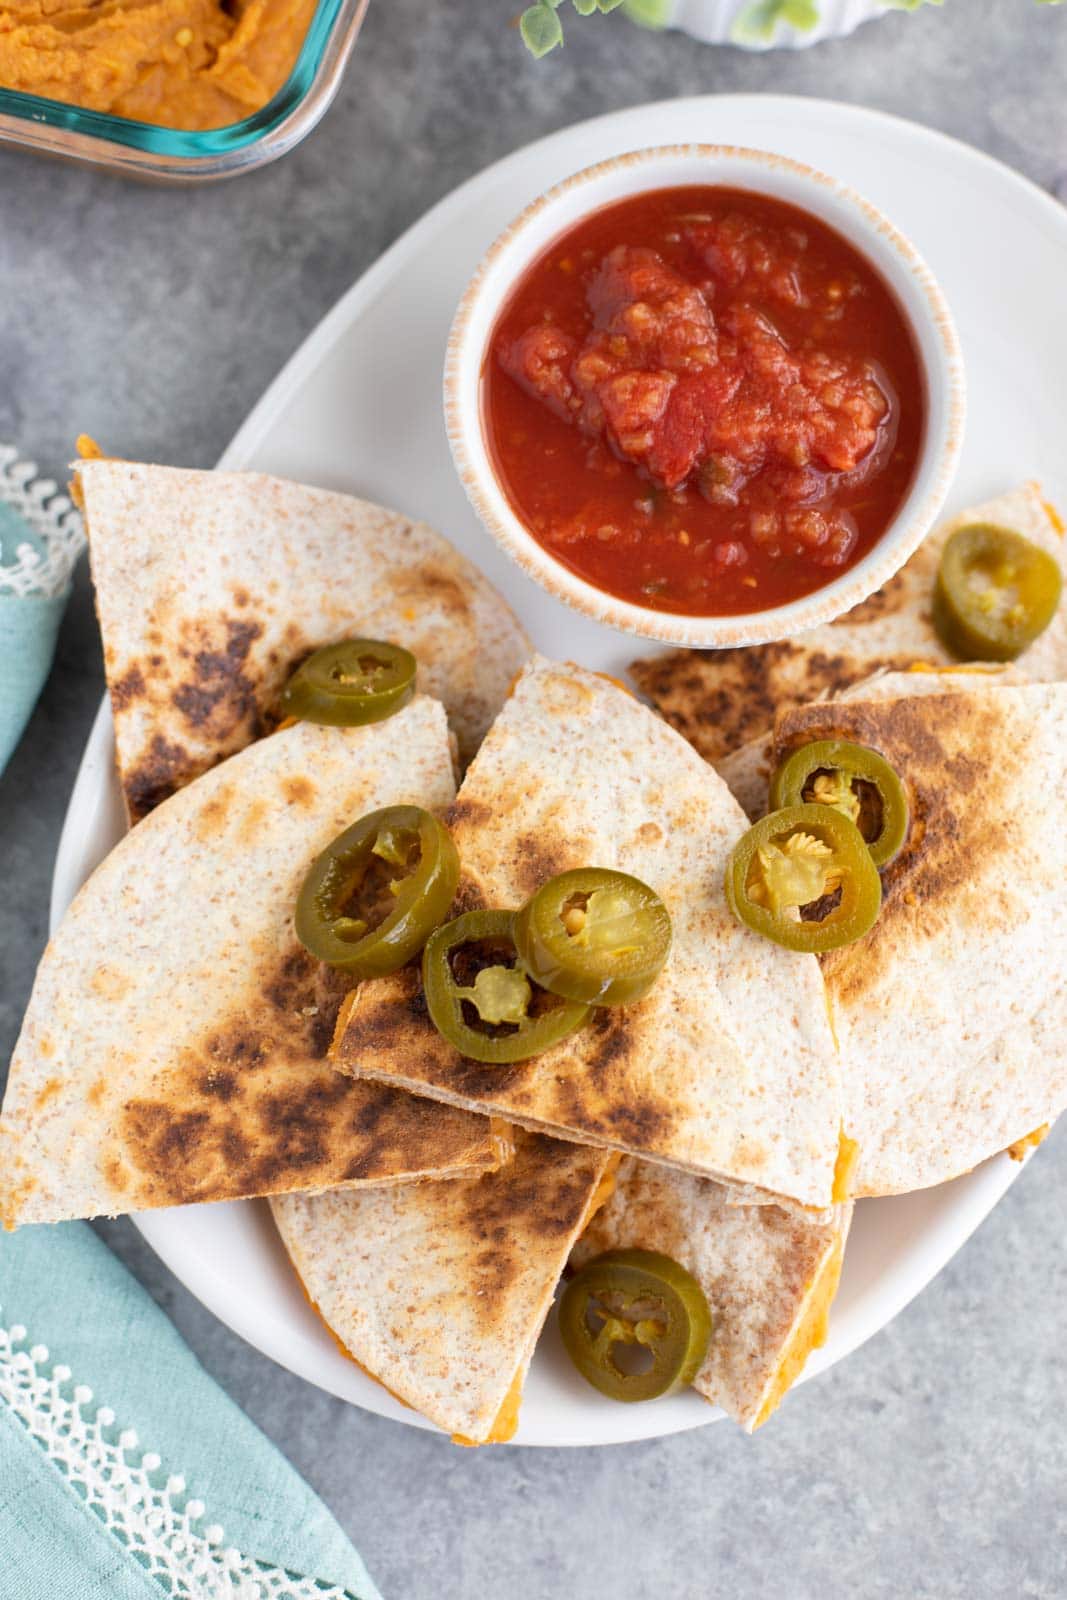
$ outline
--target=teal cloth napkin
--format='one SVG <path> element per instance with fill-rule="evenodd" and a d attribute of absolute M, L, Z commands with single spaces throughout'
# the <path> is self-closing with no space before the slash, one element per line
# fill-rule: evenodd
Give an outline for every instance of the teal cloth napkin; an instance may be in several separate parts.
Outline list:
<path fill-rule="evenodd" d="M 0 774 L 20 738 L 51 667 L 59 627 L 69 592 L 71 571 L 84 543 L 80 520 L 66 497 L 58 494 L 55 483 L 36 480 L 34 464 L 21 461 L 14 447 L 0 445 Z"/>
<path fill-rule="evenodd" d="M 380 1600 L 361 1560 L 328 1511 L 281 1455 L 210 1378 L 151 1299 L 84 1222 L 0 1234 L 0 1597 L 4 1600 L 277 1600 Z M 0 443 L 0 774 L 23 731 L 51 665 L 73 566 L 84 542 L 76 511 L 11 448 Z"/>
<path fill-rule="evenodd" d="M 72 1223 L 0 1235 L 0 1594 L 11 1600 L 266 1600 L 379 1600 L 360 1558 L 324 1506 L 278 1452 L 202 1369 L 163 1313 L 86 1224 Z"/>
<path fill-rule="evenodd" d="M 0 592 L 0 773 L 4 769 L 21 736 L 50 670 L 60 623 L 67 600 L 66 592 L 58 596 L 38 595 L 21 596 Z"/>

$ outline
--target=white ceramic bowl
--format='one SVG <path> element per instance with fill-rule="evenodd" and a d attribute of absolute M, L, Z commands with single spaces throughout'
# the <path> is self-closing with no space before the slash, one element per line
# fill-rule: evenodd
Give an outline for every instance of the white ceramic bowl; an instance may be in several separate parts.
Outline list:
<path fill-rule="evenodd" d="M 706 145 L 683 145 L 631 152 L 582 171 L 546 192 L 511 223 L 490 248 L 464 294 L 449 333 L 444 382 L 445 419 L 453 459 L 469 499 L 487 530 L 528 575 L 565 603 L 611 627 L 665 642 L 692 647 L 722 648 L 781 639 L 834 619 L 883 586 L 914 552 L 940 512 L 962 447 L 965 406 L 963 362 L 951 313 L 932 274 L 909 241 L 874 207 L 839 181 L 784 157 L 751 149 Z M 875 546 L 854 566 L 813 593 L 788 604 L 744 615 L 697 617 L 653 610 L 609 595 L 568 570 L 534 539 L 511 507 L 493 468 L 483 431 L 481 377 L 487 346 L 500 310 L 525 268 L 558 236 L 594 210 L 637 193 L 698 183 L 728 186 L 768 195 L 806 210 L 847 238 L 877 269 L 894 292 L 914 335 L 926 384 L 927 419 L 916 473 L 907 497 Z"/>

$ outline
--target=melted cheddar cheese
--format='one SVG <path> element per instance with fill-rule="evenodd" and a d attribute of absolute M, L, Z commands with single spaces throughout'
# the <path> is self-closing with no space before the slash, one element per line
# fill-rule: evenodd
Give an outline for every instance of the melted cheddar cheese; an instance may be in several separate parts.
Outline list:
<path fill-rule="evenodd" d="M 785 1395 L 799 1376 L 811 1352 L 824 1346 L 828 1334 L 830 1310 L 838 1288 L 844 1251 L 844 1238 L 842 1234 L 820 1265 L 808 1290 L 806 1305 L 784 1349 L 776 1372 L 768 1388 L 752 1428 L 759 1428 L 778 1407 Z"/>
<path fill-rule="evenodd" d="M 1045 1123 L 1022 1138 L 1014 1142 L 1007 1147 L 1007 1154 L 1015 1161 L 1022 1162 L 1032 1149 L 1036 1149 L 1047 1137 L 1050 1131 L 1050 1123 Z"/>
<path fill-rule="evenodd" d="M 847 1135 L 842 1127 L 840 1135 L 839 1150 L 835 1168 L 832 1191 L 832 1200 L 834 1204 L 842 1204 L 850 1200 L 853 1181 L 860 1151 L 858 1143 Z"/>

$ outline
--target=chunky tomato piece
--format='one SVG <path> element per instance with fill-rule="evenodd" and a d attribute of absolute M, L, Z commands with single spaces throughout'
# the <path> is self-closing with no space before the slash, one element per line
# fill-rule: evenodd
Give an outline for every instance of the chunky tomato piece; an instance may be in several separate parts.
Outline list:
<path fill-rule="evenodd" d="M 815 219 L 765 197 L 709 188 L 666 191 L 635 197 L 585 219 L 527 271 L 501 316 L 486 366 L 487 435 L 504 487 L 533 533 L 584 576 L 615 594 L 670 609 L 708 614 L 762 608 L 808 592 L 870 548 L 900 502 L 914 470 L 924 418 L 924 396 L 912 337 L 889 290 L 857 251 Z"/>
<path fill-rule="evenodd" d="M 534 396 L 540 399 L 564 420 L 569 420 L 572 413 L 580 404 L 574 384 L 569 374 L 577 353 L 576 342 L 554 326 L 542 324 L 529 329 L 501 351 L 501 360 L 506 370 Z"/>

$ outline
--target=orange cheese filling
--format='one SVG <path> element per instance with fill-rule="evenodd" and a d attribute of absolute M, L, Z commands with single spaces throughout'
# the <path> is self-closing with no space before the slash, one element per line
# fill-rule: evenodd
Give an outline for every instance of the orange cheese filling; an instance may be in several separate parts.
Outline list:
<path fill-rule="evenodd" d="M 1014 1142 L 1007 1147 L 1007 1154 L 1015 1161 L 1022 1162 L 1031 1150 L 1036 1149 L 1047 1137 L 1050 1131 L 1050 1123 L 1045 1123 L 1022 1138 Z"/>
<path fill-rule="evenodd" d="M 622 1158 L 620 1152 L 613 1152 L 608 1156 L 598 1183 L 591 1196 L 578 1235 L 585 1231 L 594 1216 L 607 1202 L 615 1192 L 618 1167 Z"/>
<path fill-rule="evenodd" d="M 452 1442 L 463 1447 L 476 1448 L 482 1443 L 507 1443 L 517 1431 L 525 1374 L 521 1364 L 484 1441 L 475 1440 L 460 1434 L 452 1434 Z"/>
<path fill-rule="evenodd" d="M 517 1372 L 486 1441 L 490 1443 L 506 1442 L 512 1438 L 517 1430 L 524 1382 L 524 1374 L 521 1370 Z"/>
<path fill-rule="evenodd" d="M 521 1364 L 489 1431 L 484 1443 L 501 1443 L 509 1441 L 517 1431 L 525 1374 Z M 615 1190 L 617 1170 L 621 1159 L 621 1154 L 613 1152 L 608 1156 L 600 1178 L 589 1199 L 579 1232 L 584 1232 L 595 1214 L 605 1205 Z M 455 1433 L 452 1437 L 454 1443 L 467 1447 L 476 1447 L 480 1442 Z"/>
<path fill-rule="evenodd" d="M 332 1038 L 327 1051 L 327 1057 L 332 1059 L 339 1051 L 342 1039 L 345 1032 L 358 995 L 358 986 L 354 986 L 346 995 L 339 1009 Z"/>
<path fill-rule="evenodd" d="M 839 1150 L 835 1168 L 832 1191 L 832 1200 L 834 1204 L 842 1204 L 850 1200 L 853 1181 L 860 1151 L 858 1143 L 847 1135 L 842 1127 L 840 1135 Z"/>
<path fill-rule="evenodd" d="M 1057 509 L 1049 501 L 1043 501 L 1042 504 L 1057 535 L 1063 537 L 1065 530 L 1065 525 Z"/>
<path fill-rule="evenodd" d="M 823 1346 L 828 1336 L 830 1311 L 839 1283 L 844 1251 L 844 1236 L 842 1232 L 819 1267 L 808 1290 L 807 1301 L 801 1316 L 784 1350 L 776 1372 L 752 1427 L 757 1429 L 772 1415 L 801 1372 L 811 1352 Z"/>

